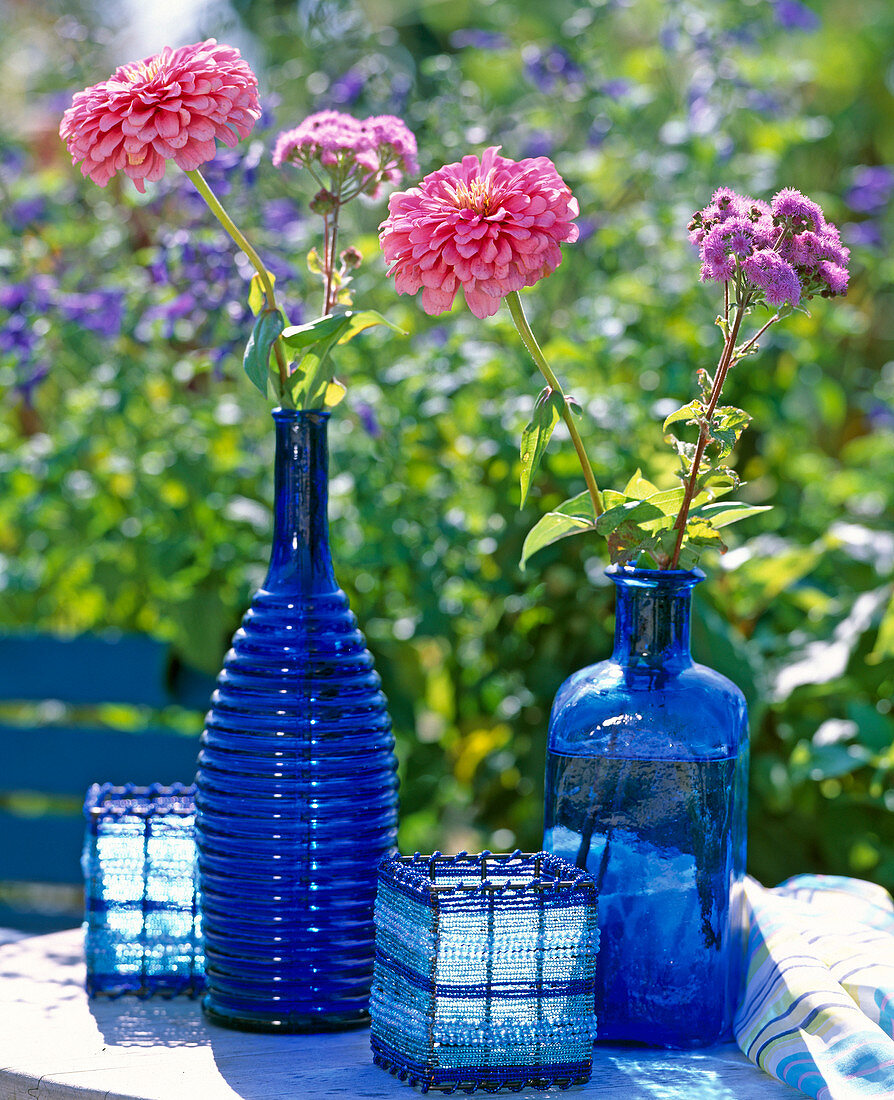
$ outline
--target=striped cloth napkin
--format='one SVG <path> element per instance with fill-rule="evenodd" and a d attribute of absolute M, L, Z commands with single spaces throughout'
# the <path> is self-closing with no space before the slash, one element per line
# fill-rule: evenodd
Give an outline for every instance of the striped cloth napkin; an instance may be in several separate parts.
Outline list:
<path fill-rule="evenodd" d="M 746 895 L 750 916 L 746 989 L 733 1027 L 738 1044 L 747 1057 L 772 1076 L 818 1100 L 894 1099 L 894 904 L 889 894 L 878 885 L 839 876 L 799 875 L 770 890 L 751 879 L 746 880 Z"/>

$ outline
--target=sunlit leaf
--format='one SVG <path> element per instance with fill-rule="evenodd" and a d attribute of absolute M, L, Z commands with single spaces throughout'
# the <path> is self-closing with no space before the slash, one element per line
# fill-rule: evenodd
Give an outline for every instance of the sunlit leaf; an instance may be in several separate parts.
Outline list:
<path fill-rule="evenodd" d="M 332 379 L 327 386 L 324 398 L 324 405 L 331 409 L 336 407 L 344 397 L 347 391 L 346 386 L 336 379 Z"/>
<path fill-rule="evenodd" d="M 248 302 L 253 314 L 257 316 L 267 303 L 266 295 L 260 274 L 256 272 L 251 278 Z M 275 285 L 276 277 L 271 272 L 267 271 L 266 273 L 272 287 Z"/>
<path fill-rule="evenodd" d="M 282 316 L 278 310 L 265 309 L 258 315 L 244 352 L 243 366 L 249 378 L 266 398 L 268 388 L 268 383 L 270 354 L 274 343 L 283 330 L 284 322 Z"/>
<path fill-rule="evenodd" d="M 633 500 L 643 500 L 659 492 L 659 488 L 643 477 L 640 469 L 637 470 L 628 482 L 623 491 L 626 497 Z"/>
<path fill-rule="evenodd" d="M 697 508 L 693 508 L 690 513 L 690 520 L 694 518 L 708 520 L 714 528 L 721 528 L 753 515 L 770 510 L 771 506 L 765 505 L 754 505 L 742 502 L 726 501 L 722 502 L 704 504 Z"/>
<path fill-rule="evenodd" d="M 540 550 L 564 538 L 589 530 L 595 530 L 595 514 L 592 501 L 588 492 L 584 492 L 564 502 L 556 509 L 543 516 L 527 535 L 523 546 L 520 564 L 523 570 L 529 558 Z"/>
<path fill-rule="evenodd" d="M 535 405 L 531 420 L 525 428 L 521 437 L 520 456 L 521 460 L 520 481 L 521 492 L 520 507 L 524 507 L 528 494 L 532 478 L 539 465 L 553 431 L 561 416 L 562 395 L 546 386 L 539 396 Z"/>
<path fill-rule="evenodd" d="M 704 418 L 705 408 L 701 401 L 696 399 L 692 401 L 671 413 L 664 421 L 662 431 L 666 432 L 671 425 L 680 421 L 699 423 Z"/>

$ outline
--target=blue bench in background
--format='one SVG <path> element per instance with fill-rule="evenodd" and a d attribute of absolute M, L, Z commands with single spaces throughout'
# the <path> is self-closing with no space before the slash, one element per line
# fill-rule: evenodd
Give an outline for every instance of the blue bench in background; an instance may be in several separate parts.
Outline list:
<path fill-rule="evenodd" d="M 142 635 L 101 636 L 85 635 L 69 639 L 43 634 L 17 634 L 0 637 L 0 925 L 39 933 L 79 924 L 82 918 L 80 855 L 84 836 L 83 797 L 91 782 L 190 783 L 194 780 L 201 716 L 208 708 L 215 679 L 177 662 L 167 644 Z"/>

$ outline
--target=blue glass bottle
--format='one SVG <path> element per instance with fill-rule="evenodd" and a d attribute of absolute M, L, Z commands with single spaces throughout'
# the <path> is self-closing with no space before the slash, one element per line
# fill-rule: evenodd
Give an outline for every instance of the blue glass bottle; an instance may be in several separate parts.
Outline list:
<path fill-rule="evenodd" d="M 373 911 L 378 861 L 396 845 L 397 779 L 390 719 L 370 653 L 333 571 L 328 539 L 327 507 L 328 493 L 327 412 L 276 409 L 275 508 L 273 544 L 268 574 L 235 636 L 218 681 L 202 738 L 197 779 L 196 825 L 207 987 L 204 1010 L 213 1022 L 250 1031 L 316 1031 L 355 1026 L 366 1021 L 374 957 Z"/>
<path fill-rule="evenodd" d="M 615 646 L 612 658 L 574 673 L 559 689 L 551 714 L 546 779 L 544 848 L 592 872 L 598 882 L 600 935 L 596 999 L 599 1039 L 682 1048 L 709 1044 L 728 1036 L 735 1010 L 741 971 L 748 749 L 747 716 L 743 693 L 724 676 L 692 661 L 689 648 L 691 590 L 705 576 L 699 571 L 664 571 L 614 567 L 607 572 L 617 587 Z"/>

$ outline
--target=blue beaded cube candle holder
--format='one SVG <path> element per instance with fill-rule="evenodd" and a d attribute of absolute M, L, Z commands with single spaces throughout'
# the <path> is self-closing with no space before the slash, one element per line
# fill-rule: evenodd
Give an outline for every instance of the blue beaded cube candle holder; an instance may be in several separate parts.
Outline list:
<path fill-rule="evenodd" d="M 88 791 L 84 808 L 87 825 L 82 865 L 85 880 L 87 988 L 88 995 L 198 995 L 205 982 L 197 894 L 194 787 L 185 785 L 137 787 L 95 784 Z"/>
<path fill-rule="evenodd" d="M 582 1084 L 590 1078 L 595 1035 L 594 988 L 598 941 L 596 885 L 592 875 L 548 853 L 497 855 L 486 852 L 479 855 L 390 857 L 380 863 L 376 910 L 376 959 L 371 1001 L 373 1061 L 423 1090 L 462 1091 Z"/>

